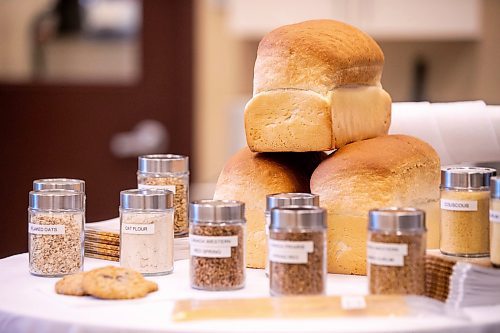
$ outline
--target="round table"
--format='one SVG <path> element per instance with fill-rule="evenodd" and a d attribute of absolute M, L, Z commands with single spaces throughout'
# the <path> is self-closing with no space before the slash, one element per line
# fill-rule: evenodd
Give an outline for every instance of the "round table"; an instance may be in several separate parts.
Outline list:
<path fill-rule="evenodd" d="M 500 306 L 467 308 L 463 312 L 467 319 L 432 315 L 423 317 L 401 318 L 392 317 L 386 318 L 337 318 L 298 320 L 271 319 L 251 320 L 219 320 L 184 322 L 180 323 L 171 321 L 171 315 L 175 300 L 191 298 L 198 299 L 257 297 L 269 296 L 268 281 L 262 270 L 248 269 L 245 289 L 228 292 L 208 292 L 191 289 L 189 283 L 189 260 L 182 260 L 175 262 L 174 274 L 148 278 L 159 283 L 159 291 L 137 300 L 101 300 L 90 297 L 78 297 L 58 295 L 54 291 L 54 285 L 57 279 L 32 276 L 28 271 L 28 254 L 20 254 L 0 260 L 0 332 L 49 332 L 53 333 L 64 332 L 78 333 L 83 332 L 253 332 L 412 332 L 420 331 L 424 332 L 457 332 L 500 331 Z M 328 295 L 357 295 L 366 294 L 367 288 L 366 277 L 337 275 L 329 274 L 328 279 Z M 85 270 L 118 263 L 86 258 L 85 263 Z"/>

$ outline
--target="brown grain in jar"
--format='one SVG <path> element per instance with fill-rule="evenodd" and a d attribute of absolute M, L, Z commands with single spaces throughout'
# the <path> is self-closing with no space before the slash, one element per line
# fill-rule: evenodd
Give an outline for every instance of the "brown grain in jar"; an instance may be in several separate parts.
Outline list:
<path fill-rule="evenodd" d="M 387 208 L 385 209 L 370 210 L 369 215 L 368 237 L 367 248 L 367 268 L 369 283 L 369 290 L 371 294 L 406 294 L 423 295 L 425 291 L 425 260 L 426 242 L 425 213 L 421 210 L 410 208 Z"/>

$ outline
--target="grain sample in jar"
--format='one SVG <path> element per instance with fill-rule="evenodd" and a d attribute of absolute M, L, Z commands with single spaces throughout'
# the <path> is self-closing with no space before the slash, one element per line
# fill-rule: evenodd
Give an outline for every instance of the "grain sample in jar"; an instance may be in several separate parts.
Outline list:
<path fill-rule="evenodd" d="M 443 254 L 467 257 L 479 257 L 488 256 L 490 248 L 489 241 L 489 226 L 490 177 L 496 174 L 495 169 L 474 167 L 444 167 L 441 171 L 441 198 L 440 203 L 441 209 L 440 238 L 440 249 Z"/>
<path fill-rule="evenodd" d="M 500 268 L 500 177 L 492 177 L 490 185 L 491 187 L 490 214 L 490 258 L 493 266 L 499 268 Z"/>
<path fill-rule="evenodd" d="M 425 212 L 421 210 L 412 208 L 386 208 L 369 211 L 368 237 L 367 244 L 367 269 L 369 284 L 369 293 L 374 294 L 404 294 L 423 295 L 425 291 L 425 264 L 426 242 Z"/>
<path fill-rule="evenodd" d="M 319 206 L 319 196 L 315 194 L 305 193 L 277 193 L 273 194 L 266 195 L 265 227 L 266 241 L 266 249 L 265 272 L 266 276 L 269 276 L 269 263 L 267 250 L 268 246 L 267 245 L 269 237 L 269 226 L 271 222 L 271 211 L 273 208 L 293 205 L 302 206 Z"/>
<path fill-rule="evenodd" d="M 167 190 L 132 189 L 120 192 L 120 265 L 137 271 L 145 275 L 162 275 L 171 273 L 173 269 L 173 249 L 174 235 L 173 230 L 174 212 L 173 193 Z"/>
<path fill-rule="evenodd" d="M 270 282 L 270 292 L 272 296 L 291 295 L 317 295 L 325 293 L 326 285 L 326 210 L 320 207 L 308 206 L 285 206 L 271 209 L 271 222 L 269 228 L 269 238 L 268 249 L 270 270 L 269 274 Z"/>
<path fill-rule="evenodd" d="M 243 288 L 245 281 L 245 255 L 244 251 L 245 233 L 245 226 L 244 203 L 230 200 L 201 200 L 190 203 L 190 230 L 189 234 L 190 250 L 190 275 L 192 288 L 204 290 L 231 290 Z"/>
<path fill-rule="evenodd" d="M 75 191 L 54 189 L 50 190 L 33 191 L 29 192 L 28 226 L 29 270 L 32 275 L 53 277 L 76 273 L 83 269 L 84 233 L 85 214 L 84 209 L 84 193 Z"/>
<path fill-rule="evenodd" d="M 148 155 L 140 156 L 138 160 L 138 189 L 165 189 L 174 193 L 174 205 L 175 209 L 174 218 L 174 236 L 182 236 L 188 234 L 188 223 L 189 173 L 189 162 L 187 156 L 168 154 L 157 154 L 153 155 Z"/>

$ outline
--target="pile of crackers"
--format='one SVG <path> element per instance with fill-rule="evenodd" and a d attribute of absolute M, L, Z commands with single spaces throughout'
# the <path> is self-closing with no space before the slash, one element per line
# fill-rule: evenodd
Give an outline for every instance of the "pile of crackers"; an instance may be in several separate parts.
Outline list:
<path fill-rule="evenodd" d="M 426 257 L 426 292 L 425 296 L 430 297 L 443 302 L 447 300 L 449 294 L 450 278 L 453 272 L 454 265 L 458 262 L 467 262 L 487 267 L 491 266 L 489 257 L 487 258 L 466 258 L 443 255 L 439 250 L 428 250 Z"/>
<path fill-rule="evenodd" d="M 119 261 L 120 253 L 120 237 L 119 233 L 96 230 L 90 229 L 85 229 L 85 256 L 87 257 L 100 259 L 112 261 Z"/>

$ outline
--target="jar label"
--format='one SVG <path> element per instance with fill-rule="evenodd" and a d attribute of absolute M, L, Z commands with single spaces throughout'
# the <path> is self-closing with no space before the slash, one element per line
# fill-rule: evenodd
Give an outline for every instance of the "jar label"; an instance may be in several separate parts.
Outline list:
<path fill-rule="evenodd" d="M 176 192 L 176 186 L 174 185 L 154 185 L 138 184 L 138 188 L 141 189 L 149 189 L 164 190 L 168 190 L 174 193 L 173 194 L 177 193 Z"/>
<path fill-rule="evenodd" d="M 29 233 L 31 234 L 46 235 L 64 235 L 65 233 L 65 225 L 43 225 L 39 224 L 29 223 Z"/>
<path fill-rule="evenodd" d="M 215 258 L 227 258 L 231 257 L 231 247 L 238 247 L 238 236 L 210 236 L 192 235 L 192 233 L 189 237 L 190 249 L 190 254 L 193 256 Z"/>
<path fill-rule="evenodd" d="M 404 266 L 404 258 L 408 253 L 408 244 L 390 243 L 384 243 L 368 241 L 367 244 L 367 262 L 371 264 L 377 265 L 388 266 Z"/>
<path fill-rule="evenodd" d="M 500 211 L 491 210 L 489 211 L 490 215 L 490 221 L 496 223 L 500 223 Z"/>
<path fill-rule="evenodd" d="M 304 264 L 308 262 L 308 253 L 312 253 L 314 250 L 314 245 L 313 241 L 290 241 L 269 239 L 269 261 L 279 263 Z"/>
<path fill-rule="evenodd" d="M 342 296 L 341 299 L 341 308 L 344 310 L 354 310 L 365 309 L 367 305 L 366 306 L 366 301 L 364 296 Z"/>
<path fill-rule="evenodd" d="M 474 200 L 459 200 L 441 199 L 441 209 L 455 211 L 477 211 L 478 209 L 478 202 Z"/>
<path fill-rule="evenodd" d="M 122 233 L 131 234 L 147 235 L 154 234 L 155 232 L 155 225 L 153 224 L 131 224 L 123 223 L 121 227 L 121 229 Z"/>

